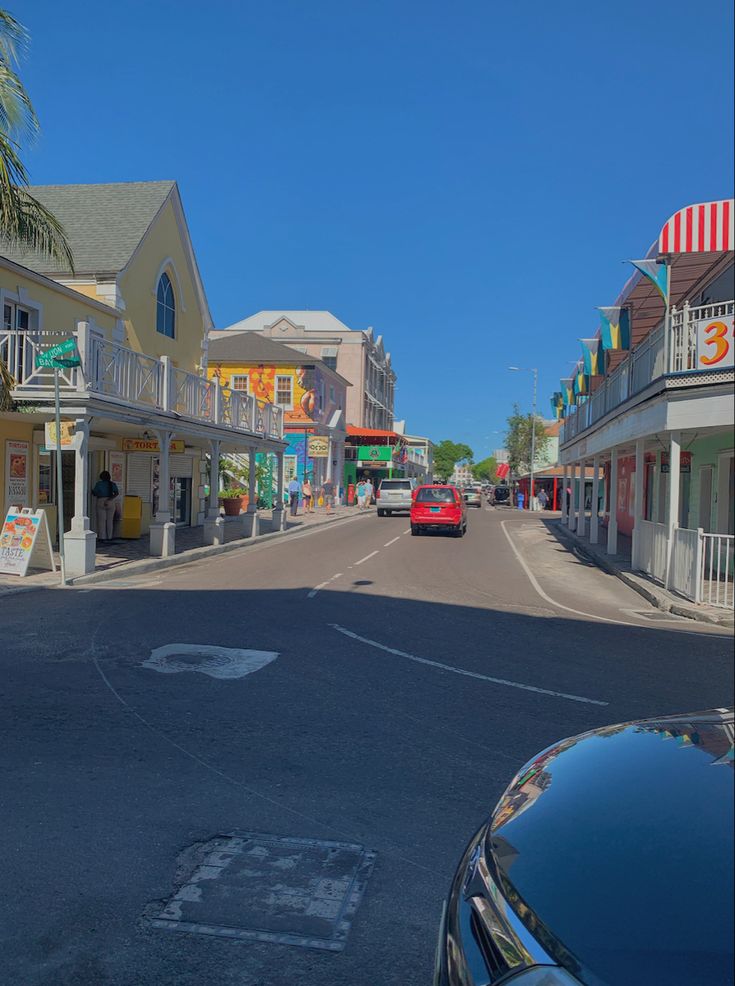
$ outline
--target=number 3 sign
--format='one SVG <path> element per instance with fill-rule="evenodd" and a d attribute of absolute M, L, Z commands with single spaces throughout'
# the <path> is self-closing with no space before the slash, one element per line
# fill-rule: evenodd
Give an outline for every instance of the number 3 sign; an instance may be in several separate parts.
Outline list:
<path fill-rule="evenodd" d="M 720 319 L 705 319 L 697 322 L 697 369 L 703 369 L 729 367 L 735 365 L 734 323 L 733 316 L 726 316 Z"/>

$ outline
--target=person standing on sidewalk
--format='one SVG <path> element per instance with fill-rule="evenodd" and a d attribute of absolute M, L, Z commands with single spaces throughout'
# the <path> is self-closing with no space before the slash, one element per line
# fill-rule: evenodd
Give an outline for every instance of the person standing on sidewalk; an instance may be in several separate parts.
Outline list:
<path fill-rule="evenodd" d="M 327 479 L 324 483 L 322 489 L 322 495 L 323 497 L 327 515 L 331 513 L 334 506 L 334 485 L 331 479 Z"/>
<path fill-rule="evenodd" d="M 290 515 L 293 517 L 297 516 L 299 497 L 300 485 L 296 477 L 291 479 L 288 485 Z"/>
<path fill-rule="evenodd" d="M 548 505 L 548 495 L 543 487 L 537 494 L 537 498 L 540 510 L 546 510 Z"/>
<path fill-rule="evenodd" d="M 302 491 L 304 509 L 304 513 L 314 513 L 313 502 L 313 493 L 311 483 L 308 474 L 304 479 L 302 486 Z"/>
<path fill-rule="evenodd" d="M 365 500 L 366 494 L 365 481 L 361 479 L 358 483 L 356 488 L 357 504 L 359 510 L 365 509 Z"/>
<path fill-rule="evenodd" d="M 374 487 L 372 481 L 368 478 L 365 484 L 366 508 L 369 508 L 373 501 Z"/>
<path fill-rule="evenodd" d="M 92 489 L 92 496 L 96 498 L 97 510 L 97 532 L 99 540 L 103 542 L 112 540 L 116 505 L 119 492 L 117 485 L 112 481 L 110 473 L 105 469 L 99 474 L 99 479 Z"/>

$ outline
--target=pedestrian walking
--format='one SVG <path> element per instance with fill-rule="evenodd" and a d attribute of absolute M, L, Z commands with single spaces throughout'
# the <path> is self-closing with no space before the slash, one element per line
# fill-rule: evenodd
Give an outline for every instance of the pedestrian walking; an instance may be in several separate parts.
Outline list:
<path fill-rule="evenodd" d="M 105 542 L 109 541 L 113 538 L 114 521 L 116 513 L 116 502 L 119 495 L 119 490 L 117 486 L 112 480 L 109 472 L 105 470 L 100 473 L 97 483 L 93 486 L 92 495 L 96 498 L 97 514 L 97 534 L 100 541 Z"/>
<path fill-rule="evenodd" d="M 300 485 L 295 476 L 288 484 L 288 488 L 290 515 L 293 517 L 297 516 L 299 499 Z"/>
<path fill-rule="evenodd" d="M 365 509 L 366 487 L 365 481 L 361 479 L 358 483 L 356 488 L 357 502 L 358 509 Z"/>
<path fill-rule="evenodd" d="M 310 513 L 314 512 L 313 503 L 313 493 L 311 483 L 308 476 L 304 479 L 301 492 L 302 492 L 304 513 Z"/>
<path fill-rule="evenodd" d="M 329 478 L 323 483 L 322 492 L 327 514 L 331 513 L 334 506 L 334 484 Z"/>
<path fill-rule="evenodd" d="M 365 485 L 366 505 L 366 509 L 373 503 L 374 487 L 372 481 L 368 478 Z"/>
<path fill-rule="evenodd" d="M 548 505 L 548 495 L 545 489 L 542 488 L 537 495 L 537 499 L 541 510 L 546 510 Z"/>

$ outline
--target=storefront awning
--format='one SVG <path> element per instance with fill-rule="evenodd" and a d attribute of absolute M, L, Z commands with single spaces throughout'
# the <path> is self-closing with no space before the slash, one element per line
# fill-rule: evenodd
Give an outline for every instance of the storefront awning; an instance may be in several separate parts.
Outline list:
<path fill-rule="evenodd" d="M 664 225 L 659 236 L 658 248 L 660 254 L 701 253 L 733 250 L 735 241 L 735 212 L 733 200 L 729 199 L 692 205 L 679 209 Z"/>

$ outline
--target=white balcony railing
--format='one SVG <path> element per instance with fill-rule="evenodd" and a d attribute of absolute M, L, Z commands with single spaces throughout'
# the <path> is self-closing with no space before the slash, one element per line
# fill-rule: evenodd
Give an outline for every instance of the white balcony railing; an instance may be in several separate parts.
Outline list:
<path fill-rule="evenodd" d="M 699 582 L 700 599 L 696 600 L 710 605 L 731 609 L 733 605 L 733 589 L 735 573 L 735 535 L 717 534 L 706 534 L 699 532 L 702 541 L 701 560 L 701 574 Z"/>
<path fill-rule="evenodd" d="M 224 388 L 216 381 L 176 368 L 168 357 L 157 359 L 115 343 L 92 331 L 87 323 L 79 322 L 75 331 L 46 329 L 34 331 L 7 330 L 0 332 L 0 358 L 6 365 L 14 382 L 12 394 L 15 401 L 48 401 L 54 390 L 53 369 L 36 366 L 36 356 L 74 335 L 82 366 L 60 370 L 60 389 L 62 396 L 97 395 L 137 408 L 162 411 L 267 438 L 281 439 L 283 435 L 283 409 L 275 405 L 259 403 L 249 395 Z"/>
<path fill-rule="evenodd" d="M 735 302 L 729 301 L 705 306 L 691 307 L 686 304 L 680 309 L 672 308 L 667 359 L 663 325 L 651 332 L 605 380 L 583 404 L 571 409 L 561 429 L 560 444 L 564 445 L 597 421 L 667 374 L 692 374 L 711 367 L 697 365 L 697 327 L 705 320 L 725 320 L 734 316 Z M 723 361 L 722 368 L 732 368 L 732 362 Z M 725 336 L 726 345 L 733 345 L 732 340 Z M 689 381 L 696 384 L 696 376 Z M 702 383 L 710 382 L 704 377 Z"/>

